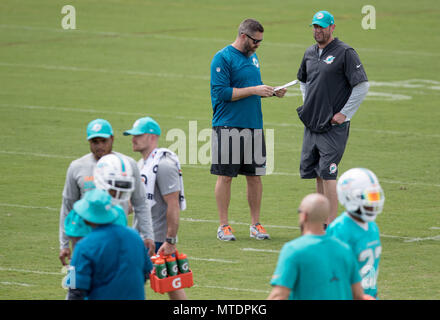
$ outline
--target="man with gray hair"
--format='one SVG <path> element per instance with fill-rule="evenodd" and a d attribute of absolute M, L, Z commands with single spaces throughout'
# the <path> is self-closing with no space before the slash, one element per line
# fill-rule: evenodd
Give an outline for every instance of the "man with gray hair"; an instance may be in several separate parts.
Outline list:
<path fill-rule="evenodd" d="M 261 105 L 261 98 L 276 96 L 280 98 L 285 95 L 286 89 L 277 90 L 262 83 L 260 71 L 260 63 L 255 53 L 263 40 L 264 27 L 255 19 L 245 19 L 238 28 L 238 34 L 234 42 L 216 53 L 211 64 L 211 97 L 213 112 L 212 162 L 211 173 L 218 176 L 215 188 L 215 194 L 219 216 L 220 225 L 217 231 L 217 239 L 224 241 L 236 240 L 228 221 L 228 211 L 231 195 L 231 188 L 232 178 L 240 174 L 246 176 L 247 186 L 247 197 L 251 216 L 250 237 L 260 240 L 269 239 L 269 235 L 260 223 L 260 214 L 262 191 L 261 175 L 265 175 L 266 157 Z M 239 143 L 231 143 L 232 140 Z"/>

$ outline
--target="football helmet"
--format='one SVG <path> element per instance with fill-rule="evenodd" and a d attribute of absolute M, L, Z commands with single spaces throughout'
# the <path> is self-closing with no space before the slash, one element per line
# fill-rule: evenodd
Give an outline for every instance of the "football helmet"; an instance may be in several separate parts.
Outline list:
<path fill-rule="evenodd" d="M 112 203 L 115 204 L 119 204 L 128 200 L 134 190 L 135 181 L 131 164 L 129 162 L 125 157 L 115 154 L 108 154 L 99 159 L 94 170 L 94 181 L 97 189 L 107 190 L 113 198 Z"/>
<path fill-rule="evenodd" d="M 385 198 L 384 193 L 375 174 L 368 169 L 362 168 L 353 168 L 342 174 L 338 180 L 337 185 L 337 193 L 339 202 L 344 206 L 349 213 L 365 222 L 375 221 L 377 215 L 381 213 L 383 209 Z"/>

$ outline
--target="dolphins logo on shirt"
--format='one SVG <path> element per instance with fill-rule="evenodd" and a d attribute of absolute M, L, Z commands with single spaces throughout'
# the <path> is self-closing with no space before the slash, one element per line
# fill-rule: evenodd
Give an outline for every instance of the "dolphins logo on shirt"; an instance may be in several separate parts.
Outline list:
<path fill-rule="evenodd" d="M 258 68 L 259 68 L 259 62 L 258 61 L 254 56 L 253 60 L 253 64 Z"/>
<path fill-rule="evenodd" d="M 330 64 L 334 61 L 335 57 L 331 55 L 330 55 L 326 57 L 324 61 L 326 64 Z"/>

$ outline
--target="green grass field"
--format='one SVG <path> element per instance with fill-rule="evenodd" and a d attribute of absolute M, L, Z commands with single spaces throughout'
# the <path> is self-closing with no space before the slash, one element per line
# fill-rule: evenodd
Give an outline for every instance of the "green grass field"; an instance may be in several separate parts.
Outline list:
<path fill-rule="evenodd" d="M 114 149 L 138 159 L 139 155 L 131 152 L 131 139 L 122 135 L 139 116 L 150 115 L 162 125 L 161 146 L 168 147 L 177 141 L 168 132 L 180 128 L 186 135 L 186 155 L 181 154 L 188 207 L 182 214 L 178 249 L 188 254 L 196 285 L 187 291 L 189 299 L 265 299 L 270 291 L 269 280 L 274 270 L 280 248 L 287 241 L 299 236 L 296 209 L 303 196 L 314 191 L 314 181 L 300 179 L 298 173 L 303 127 L 294 110 L 301 104 L 299 88 L 290 89 L 285 99 L 264 99 L 263 106 L 265 128 L 274 130 L 274 173 L 263 178 L 262 222 L 272 237 L 271 241 L 258 242 L 249 238 L 249 214 L 243 176 L 234 180 L 230 217 L 238 242 L 222 243 L 216 239 L 218 220 L 213 190 L 216 178 L 209 173 L 209 164 L 191 161 L 190 145 L 198 142 L 199 152 L 206 142 L 194 140 L 189 129 L 190 121 L 196 121 L 197 134 L 210 126 L 212 112 L 209 87 L 209 68 L 213 54 L 234 40 L 239 23 L 248 16 L 259 20 L 265 27 L 264 41 L 258 51 L 263 81 L 269 85 L 280 85 L 295 79 L 304 50 L 314 42 L 309 24 L 315 11 L 326 9 L 334 14 L 337 26 L 334 34 L 355 48 L 361 57 L 371 85 L 369 94 L 352 121 L 350 138 L 340 169 L 340 173 L 352 167 L 368 167 L 380 178 L 386 197 L 385 210 L 377 219 L 382 235 L 383 250 L 378 285 L 381 299 L 440 299 L 440 168 L 440 131 L 438 127 L 440 116 L 440 82 L 438 67 L 440 37 L 437 30 L 440 11 L 435 0 L 345 1 L 233 1 L 49 0 L 2 0 L 0 7 L 0 299 L 64 299 L 66 292 L 61 286 L 58 234 L 59 210 L 66 171 L 70 162 L 88 152 L 85 129 L 90 120 L 100 117 L 110 120 L 115 131 Z M 363 16 L 361 9 L 366 3 L 376 7 L 376 30 L 364 30 L 361 25 Z M 61 25 L 63 6 L 71 4 L 76 8 L 76 30 L 64 30 Z M 147 284 L 147 299 L 167 299 L 166 295 L 154 294 Z"/>

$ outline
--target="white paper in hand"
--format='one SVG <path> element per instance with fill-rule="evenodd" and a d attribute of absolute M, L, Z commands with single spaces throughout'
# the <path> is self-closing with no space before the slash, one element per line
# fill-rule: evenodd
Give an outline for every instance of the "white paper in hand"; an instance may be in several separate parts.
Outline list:
<path fill-rule="evenodd" d="M 292 86 L 298 83 L 299 81 L 297 80 L 293 80 L 295 81 L 292 81 L 281 86 L 274 88 L 274 91 L 276 91 Z"/>

